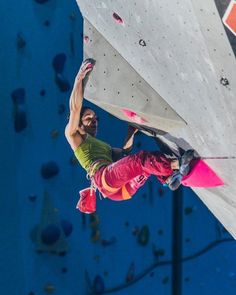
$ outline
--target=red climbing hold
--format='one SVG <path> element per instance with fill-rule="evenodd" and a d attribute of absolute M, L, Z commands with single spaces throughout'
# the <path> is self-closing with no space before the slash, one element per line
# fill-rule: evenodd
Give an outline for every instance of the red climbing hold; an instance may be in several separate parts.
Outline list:
<path fill-rule="evenodd" d="M 84 43 L 88 44 L 90 40 L 88 36 L 84 36 Z"/>
<path fill-rule="evenodd" d="M 202 160 L 196 160 L 198 161 L 193 161 L 193 165 L 189 174 L 183 178 L 182 183 L 183 185 L 191 187 L 214 187 L 224 185 L 224 183 L 222 179 Z"/>

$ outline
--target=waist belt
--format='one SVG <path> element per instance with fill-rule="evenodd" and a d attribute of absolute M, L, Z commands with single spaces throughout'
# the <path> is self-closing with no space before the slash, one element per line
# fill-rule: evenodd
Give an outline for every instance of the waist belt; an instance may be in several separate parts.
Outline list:
<path fill-rule="evenodd" d="M 111 186 L 107 184 L 105 177 L 106 171 L 107 168 L 105 168 L 102 173 L 101 180 L 102 184 L 102 188 L 106 190 L 107 192 L 111 194 L 115 194 L 119 192 L 119 193 L 125 201 L 126 200 L 131 198 L 131 196 L 127 190 L 125 184 L 121 187 L 118 188 L 112 187 Z"/>

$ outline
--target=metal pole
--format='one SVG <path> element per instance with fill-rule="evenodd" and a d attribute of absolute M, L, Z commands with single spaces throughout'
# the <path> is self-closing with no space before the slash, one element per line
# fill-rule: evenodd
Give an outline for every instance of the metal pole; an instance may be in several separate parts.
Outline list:
<path fill-rule="evenodd" d="M 172 295 L 181 295 L 182 293 L 182 263 L 180 262 L 182 257 L 182 234 L 183 212 L 183 188 L 181 187 L 175 191 L 173 191 L 172 224 L 172 262 L 173 260 L 172 269 Z"/>

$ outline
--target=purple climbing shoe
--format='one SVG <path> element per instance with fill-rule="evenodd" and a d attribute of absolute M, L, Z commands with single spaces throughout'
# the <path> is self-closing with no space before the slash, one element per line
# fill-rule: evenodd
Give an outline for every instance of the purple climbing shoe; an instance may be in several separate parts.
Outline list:
<path fill-rule="evenodd" d="M 174 172 L 171 177 L 169 181 L 168 186 L 172 191 L 177 190 L 181 184 L 181 183 L 183 176 L 179 171 L 175 172 Z"/>

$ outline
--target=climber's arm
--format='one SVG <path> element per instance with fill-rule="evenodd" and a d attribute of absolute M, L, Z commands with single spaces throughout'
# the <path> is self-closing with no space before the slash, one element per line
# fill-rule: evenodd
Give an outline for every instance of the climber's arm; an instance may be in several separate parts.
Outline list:
<path fill-rule="evenodd" d="M 70 114 L 69 115 L 69 121 L 65 128 L 65 135 L 72 149 L 74 150 L 82 143 L 82 139 L 81 134 L 84 134 L 83 130 L 79 127 L 80 119 L 80 113 L 83 101 L 83 80 L 88 72 L 92 70 L 92 68 L 91 63 L 87 62 L 83 62 L 81 66 L 79 71 L 75 79 L 73 89 L 70 96 L 69 105 Z"/>

